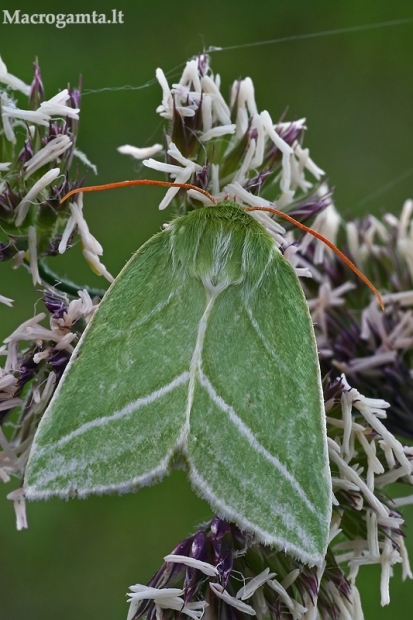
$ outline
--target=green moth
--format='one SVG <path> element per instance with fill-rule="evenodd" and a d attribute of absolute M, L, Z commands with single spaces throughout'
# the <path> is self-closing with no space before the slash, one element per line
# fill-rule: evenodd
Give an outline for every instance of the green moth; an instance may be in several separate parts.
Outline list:
<path fill-rule="evenodd" d="M 331 480 L 328 460 L 324 408 L 315 336 L 303 291 L 292 266 L 277 250 L 270 234 L 236 203 L 227 200 L 215 206 L 198 209 L 174 220 L 169 227 L 146 242 L 129 261 L 110 288 L 81 339 L 37 431 L 26 471 L 25 488 L 28 499 L 38 499 L 131 491 L 159 481 L 175 466 L 185 468 L 194 489 L 222 517 L 253 533 L 261 542 L 286 551 L 307 564 L 322 563 L 327 547 L 332 501 Z"/>

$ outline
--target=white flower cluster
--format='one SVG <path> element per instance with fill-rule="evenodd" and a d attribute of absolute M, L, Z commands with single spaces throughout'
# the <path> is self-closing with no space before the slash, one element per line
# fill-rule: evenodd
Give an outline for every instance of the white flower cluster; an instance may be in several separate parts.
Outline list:
<path fill-rule="evenodd" d="M 344 389 L 341 399 L 341 419 L 328 416 L 330 403 L 326 403 L 327 424 L 342 429 L 338 440 L 328 438 L 330 462 L 338 466 L 339 478 L 333 478 L 333 492 L 345 490 L 356 494 L 356 510 L 366 512 L 367 536 L 365 540 L 358 538 L 337 543 L 333 548 L 337 563 L 347 563 L 349 568 L 349 581 L 354 584 L 360 566 L 366 564 L 381 564 L 381 602 L 383 606 L 390 602 L 389 589 L 389 582 L 394 564 L 401 563 L 403 568 L 403 578 L 413 578 L 403 537 L 399 532 L 404 520 L 396 511 L 396 506 L 410 500 L 389 500 L 394 507 L 394 512 L 376 496 L 375 491 L 403 477 L 413 485 L 413 448 L 403 446 L 381 421 L 386 416 L 385 409 L 390 406 L 385 400 L 366 398 L 349 385 L 343 374 L 341 380 Z M 341 517 L 337 511 L 333 516 L 331 531 L 331 541 L 340 533 Z M 364 418 L 364 423 L 354 422 L 353 410 Z M 367 469 L 360 465 L 360 460 L 365 455 L 367 459 Z M 379 536 L 379 529 L 388 533 L 387 537 Z M 378 459 L 378 450 L 385 458 Z M 368 441 L 369 434 L 374 436 Z"/>
<path fill-rule="evenodd" d="M 216 200 L 222 200 L 226 196 L 235 196 L 239 203 L 256 206 L 275 206 L 281 209 L 292 202 L 297 188 L 307 191 L 311 184 L 305 177 L 306 168 L 318 181 L 324 173 L 310 158 L 308 149 L 303 149 L 297 139 L 291 146 L 283 138 L 293 127 L 297 130 L 305 128 L 305 119 L 286 123 L 282 122 L 274 124 L 268 111 L 257 112 L 253 82 L 250 78 L 233 82 L 229 106 L 220 92 L 220 75 L 213 76 L 208 68 L 200 72 L 199 62 L 207 63 L 207 57 L 188 61 L 179 82 L 170 87 L 162 70 L 157 68 L 156 75 L 163 91 L 162 102 L 157 111 L 163 118 L 172 119 L 175 113 L 187 118 L 200 113 L 202 129 L 197 133 L 197 139 L 201 145 L 207 145 L 211 140 L 225 137 L 227 141 L 227 152 L 231 151 L 249 131 L 250 137 L 247 148 L 238 164 L 237 169 L 228 175 L 222 176 L 219 162 L 212 164 L 212 178 L 208 190 Z M 282 154 L 282 164 L 279 178 L 281 193 L 277 201 L 270 202 L 251 193 L 245 187 L 263 163 L 265 151 L 273 144 Z M 168 174 L 173 182 L 184 183 L 200 172 L 205 163 L 185 157 L 171 141 L 167 146 L 166 155 L 178 163 L 170 164 L 151 159 L 144 159 L 143 164 L 148 167 Z M 149 155 L 145 149 L 134 150 L 128 145 L 118 150 L 141 159 Z M 179 190 L 171 187 L 158 207 L 165 209 Z M 197 192 L 189 192 L 192 198 L 204 200 Z M 160 145 L 155 145 L 150 149 L 160 150 Z M 270 219 L 264 213 L 261 218 Z M 235 122 L 230 121 L 235 114 Z"/>
<path fill-rule="evenodd" d="M 19 387 L 18 377 L 20 372 L 18 357 L 19 343 L 25 341 L 34 342 L 40 351 L 33 356 L 33 363 L 38 364 L 60 351 L 65 351 L 69 355 L 74 351 L 73 342 L 78 335 L 71 329 L 79 319 L 90 320 L 96 308 L 86 290 L 79 291 L 79 298 L 71 301 L 61 318 L 50 317 L 50 329 L 40 324 L 46 317 L 46 313 L 40 313 L 22 324 L 4 341 L 5 345 L 0 348 L 0 355 L 7 356 L 4 368 L 0 368 L 0 411 L 24 404 L 24 413 L 27 423 L 9 443 L 0 427 L 0 479 L 8 483 L 11 474 L 22 476 L 27 460 L 36 424 L 32 424 L 33 420 L 38 419 L 45 410 L 55 388 L 56 373 L 50 372 L 45 376 L 42 372 L 37 376 L 25 401 L 15 395 Z M 7 496 L 14 501 L 18 530 L 27 527 L 24 505 L 23 489 L 17 489 Z M 32 429 L 25 435 L 25 428 Z"/>
<path fill-rule="evenodd" d="M 42 102 L 36 110 L 27 110 L 19 108 L 15 100 L 9 93 L 9 89 L 20 91 L 28 97 L 32 89 L 18 78 L 9 73 L 5 64 L 0 57 L 0 83 L 5 84 L 5 89 L 0 88 L 0 110 L 4 139 L 15 148 L 17 140 L 15 129 L 22 126 L 26 132 L 28 123 L 28 137 L 34 138 L 36 133 L 36 125 L 48 128 L 53 119 L 71 119 L 78 122 L 80 109 L 69 106 L 70 95 L 68 89 L 63 90 L 50 99 Z M 42 199 L 47 198 L 47 189 L 60 177 L 64 183 L 64 172 L 61 168 L 62 156 L 74 146 L 74 136 L 69 132 L 56 135 L 50 139 L 27 159 L 23 166 L 24 173 L 22 178 L 25 182 L 29 180 L 29 185 L 25 194 L 15 208 L 15 226 L 20 227 L 24 224 L 31 205 Z M 84 256 L 95 272 L 112 282 L 113 278 L 101 263 L 99 257 L 103 252 L 102 247 L 90 233 L 83 215 L 81 198 L 75 203 L 71 203 L 70 208 L 72 215 L 69 219 L 59 249 L 60 254 L 66 250 L 68 241 L 75 228 L 79 230 L 82 242 Z M 29 265 L 34 285 L 41 283 L 38 269 L 37 234 L 35 226 L 29 226 L 28 231 L 28 249 Z M 6 190 L 8 177 L 1 178 L 1 173 L 13 175 L 12 162 L 2 162 L 0 166 L 0 193 Z M 55 165 L 30 185 L 30 177 L 47 164 Z M 90 166 L 96 173 L 96 169 L 82 152 L 73 148 L 73 153 L 86 165 Z M 0 294 L 0 303 L 12 306 L 13 300 Z M 14 268 L 20 265 L 25 255 L 16 257 Z"/>
<path fill-rule="evenodd" d="M 186 615 L 194 620 L 201 620 L 207 605 L 206 602 L 201 602 L 185 603 L 181 596 L 185 590 L 174 588 L 166 588 L 162 589 L 152 588 L 139 584 L 130 588 L 132 592 L 129 596 L 130 607 L 127 620 L 131 620 L 134 616 L 140 602 L 145 599 L 151 599 L 155 601 L 157 613 L 157 617 L 162 617 L 161 612 L 162 609 L 170 609 L 175 610 Z"/>
<path fill-rule="evenodd" d="M 210 592 L 238 612 L 251 616 L 255 616 L 260 620 L 268 617 L 269 610 L 263 592 L 263 587 L 267 586 L 276 593 L 287 612 L 294 620 L 322 620 L 318 610 L 316 597 L 307 597 L 306 606 L 293 599 L 286 590 L 295 583 L 300 574 L 300 569 L 293 569 L 281 582 L 276 579 L 276 573 L 267 568 L 253 577 L 238 576 L 245 582 L 233 597 L 219 582 L 209 581 Z M 176 610 L 195 620 L 199 620 L 204 617 L 208 618 L 208 604 L 207 600 L 185 603 L 182 597 L 185 593 L 185 589 L 171 588 L 156 588 L 139 584 L 135 584 L 128 595 L 130 605 L 127 620 L 132 620 L 142 600 L 153 600 L 156 606 L 157 616 L 162 617 L 160 613 L 162 609 Z M 329 586 L 332 599 L 343 613 L 343 617 L 350 617 L 354 620 L 364 620 L 358 590 L 354 585 L 348 601 L 344 602 L 334 585 L 330 582 Z M 191 558 L 171 554 L 164 558 L 165 562 L 172 563 L 182 563 L 198 570 L 207 576 L 218 578 L 219 572 L 214 565 Z M 317 579 L 320 583 L 325 566 L 318 569 Z"/>
<path fill-rule="evenodd" d="M 335 367 L 349 376 L 355 373 L 371 373 L 376 369 L 396 362 L 398 358 L 413 347 L 413 318 L 411 308 L 413 304 L 413 290 L 411 286 L 413 278 L 413 200 L 408 200 L 404 203 L 400 217 L 388 213 L 384 215 L 382 222 L 370 214 L 361 227 L 356 221 L 346 223 L 347 243 L 352 260 L 363 272 L 374 262 L 377 272 L 379 263 L 389 260 L 389 247 L 393 252 L 392 260 L 400 273 L 394 272 L 394 266 L 390 264 L 389 269 L 392 273 L 393 283 L 388 279 L 384 285 L 390 292 L 394 285 L 406 289 L 381 294 L 385 312 L 379 309 L 376 298 L 361 310 L 360 340 L 370 344 L 374 351 L 372 355 L 354 356 L 347 362 L 335 360 Z M 308 303 L 316 328 L 319 351 L 322 358 L 331 357 L 333 353 L 330 348 L 328 329 L 328 316 L 331 309 L 345 305 L 344 294 L 357 288 L 357 284 L 347 281 L 333 289 L 329 278 L 313 264 L 309 265 L 300 253 L 297 264 L 308 268 L 314 281 L 318 284 L 317 295 L 309 298 Z M 324 225 L 312 227 L 334 242 L 337 232 L 337 222 L 335 213 L 328 207 L 315 220 L 324 216 Z M 307 234 L 299 246 L 300 252 L 305 251 L 307 244 Z M 317 246 L 313 263 L 317 263 L 318 247 Z M 409 373 L 413 377 L 413 369 Z"/>
<path fill-rule="evenodd" d="M 84 257 L 94 272 L 105 277 L 109 282 L 113 282 L 114 278 L 100 261 L 100 257 L 103 253 L 103 249 L 101 245 L 94 236 L 90 233 L 88 225 L 84 217 L 83 210 L 83 193 L 77 194 L 77 200 L 68 202 L 71 215 L 66 224 L 58 250 L 60 254 L 65 253 L 69 239 L 76 227 L 80 236 L 82 245 L 82 252 Z"/>
<path fill-rule="evenodd" d="M 156 76 L 162 89 L 162 103 L 157 107 L 157 112 L 172 123 L 179 115 L 184 121 L 199 116 L 196 126 L 201 128 L 197 131 L 190 129 L 191 136 L 195 135 L 200 147 L 195 155 L 187 157 L 167 134 L 166 162 L 151 158 L 163 148 L 159 143 L 147 148 L 138 148 L 126 144 L 117 150 L 140 160 L 147 167 L 166 174 L 173 183 L 192 183 L 203 174 L 206 165 L 210 167 L 207 185 L 203 185 L 217 202 L 229 197 L 244 205 L 258 207 L 272 207 L 283 210 L 297 199 L 297 192 L 306 193 L 312 186 L 304 174 L 307 170 L 318 183 L 324 173 L 310 158 L 308 149 L 303 149 L 299 137 L 306 128 L 304 119 L 288 122 L 274 123 L 268 111 L 258 112 L 253 82 L 249 77 L 233 82 L 228 105 L 220 91 L 220 75 L 213 76 L 208 64 L 208 56 L 202 56 L 188 62 L 178 83 L 170 87 L 162 69 L 157 69 Z M 293 234 L 285 235 L 285 229 L 266 212 L 257 210 L 249 213 L 271 233 L 277 247 L 283 246 L 286 258 L 292 263 L 299 277 L 309 277 L 313 275 L 301 255 L 314 238 L 309 234 L 305 235 L 298 248 L 292 245 L 295 241 Z M 341 219 L 332 202 L 328 186 L 323 182 L 316 188 L 316 195 L 328 205 L 315 219 L 312 228 L 334 243 Z M 256 190 L 270 173 L 274 177 L 271 182 L 279 182 L 280 192 L 275 191 L 274 200 L 270 201 L 258 195 Z M 279 151 L 281 160 L 279 169 L 274 175 L 270 169 L 272 164 L 268 164 L 268 153 Z M 179 187 L 170 187 L 158 208 L 164 210 L 179 192 Z M 323 262 L 324 251 L 331 252 L 321 241 L 316 241 L 316 264 Z M 212 204 L 208 198 L 195 190 L 191 189 L 187 192 L 188 197 L 208 205 Z M 224 160 L 236 150 L 239 156 L 230 172 Z M 214 161 L 213 146 L 224 152 L 218 161 Z M 243 141 L 247 143 L 243 150 L 239 148 Z"/>
<path fill-rule="evenodd" d="M 14 130 L 15 125 L 24 125 L 25 122 L 42 125 L 48 127 L 53 116 L 63 117 L 67 117 L 79 120 L 79 110 L 66 105 L 70 97 L 67 89 L 65 89 L 47 101 L 42 102 L 37 110 L 23 110 L 18 108 L 15 102 L 8 94 L 6 90 L 1 90 L 1 113 L 4 133 L 7 139 L 12 143 L 16 143 L 16 136 Z M 9 73 L 5 64 L 0 57 L 0 83 L 5 84 L 10 89 L 20 91 L 27 96 L 29 96 L 32 88 L 15 76 Z M 62 144 L 58 149 L 55 143 L 52 148 L 58 151 L 65 152 Z M 35 155 L 36 161 L 40 160 L 45 155 L 40 152 Z M 25 168 L 33 167 L 33 161 L 30 163 L 26 161 Z M 27 175 L 34 171 L 31 170 Z"/>

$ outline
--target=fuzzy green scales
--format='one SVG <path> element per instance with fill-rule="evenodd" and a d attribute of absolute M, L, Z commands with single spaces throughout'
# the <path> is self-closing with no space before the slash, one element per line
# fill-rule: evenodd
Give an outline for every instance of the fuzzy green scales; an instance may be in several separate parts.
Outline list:
<path fill-rule="evenodd" d="M 29 498 L 84 496 L 93 493 L 124 492 L 158 481 L 178 462 L 188 471 L 194 490 L 209 502 L 214 511 L 255 534 L 262 542 L 279 547 L 308 563 L 319 563 L 325 555 L 331 510 L 331 484 L 327 457 L 325 421 L 315 336 L 303 292 L 293 268 L 276 249 L 273 240 L 264 228 L 232 201 L 225 201 L 215 207 L 199 209 L 175 220 L 166 230 L 154 236 L 134 255 L 114 282 L 81 340 L 37 432 L 26 473 L 26 493 Z"/>

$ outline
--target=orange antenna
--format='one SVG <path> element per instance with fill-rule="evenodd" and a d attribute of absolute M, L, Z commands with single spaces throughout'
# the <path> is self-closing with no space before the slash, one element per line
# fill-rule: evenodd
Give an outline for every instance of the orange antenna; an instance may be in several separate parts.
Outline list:
<path fill-rule="evenodd" d="M 217 202 L 213 196 L 209 192 L 194 185 L 185 183 L 176 183 L 164 181 L 148 180 L 133 180 L 131 181 L 125 181 L 96 186 L 83 187 L 75 189 L 69 192 L 61 199 L 60 204 L 66 201 L 70 197 L 75 194 L 96 191 L 102 191 L 122 187 L 138 185 L 151 185 L 171 187 L 177 187 L 187 189 L 193 189 L 206 196 L 213 204 L 217 204 Z"/>
<path fill-rule="evenodd" d="M 350 259 L 346 256 L 330 241 L 324 236 L 299 222 L 287 214 L 274 208 L 266 207 L 244 207 L 244 210 L 249 211 L 259 210 L 268 212 L 279 216 L 293 224 L 302 230 L 312 235 L 323 242 L 339 256 L 348 267 L 370 288 L 377 298 L 382 310 L 384 310 L 384 304 L 380 294 L 378 291 L 370 281 L 354 264 Z"/>

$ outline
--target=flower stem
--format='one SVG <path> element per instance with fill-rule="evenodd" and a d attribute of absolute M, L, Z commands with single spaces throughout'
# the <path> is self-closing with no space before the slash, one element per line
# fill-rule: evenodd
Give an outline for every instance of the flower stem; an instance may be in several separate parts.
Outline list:
<path fill-rule="evenodd" d="M 79 285 L 67 279 L 62 278 L 47 266 L 44 260 L 39 260 L 38 265 L 40 277 L 46 282 L 58 290 L 59 290 L 73 296 L 77 296 L 78 292 L 85 289 L 92 298 L 95 297 L 103 298 L 106 291 L 102 289 L 90 287 L 86 285 Z"/>

